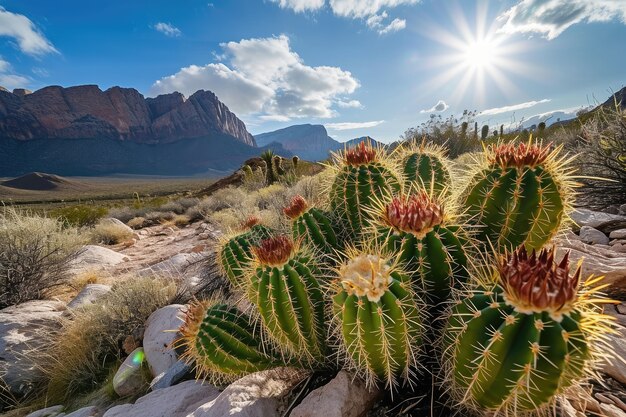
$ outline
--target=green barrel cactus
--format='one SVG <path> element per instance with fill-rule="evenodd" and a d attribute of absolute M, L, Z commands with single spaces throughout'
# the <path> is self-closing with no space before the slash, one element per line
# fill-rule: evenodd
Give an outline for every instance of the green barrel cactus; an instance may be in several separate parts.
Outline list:
<path fill-rule="evenodd" d="M 335 155 L 335 166 L 336 174 L 330 187 L 330 193 L 329 197 L 331 210 L 342 219 L 346 226 L 349 237 L 356 237 L 361 235 L 363 228 L 367 226 L 369 219 L 368 209 L 372 205 L 374 198 L 393 194 L 399 190 L 401 185 L 396 170 L 391 161 L 380 148 L 376 149 L 362 141 L 357 146 Z"/>
<path fill-rule="evenodd" d="M 443 204 L 423 190 L 419 190 L 407 195 L 402 194 L 389 200 L 377 203 L 378 208 L 372 223 L 377 241 L 391 251 L 399 253 L 399 259 L 404 263 L 417 292 L 424 297 L 436 311 L 442 303 L 450 299 L 452 288 L 459 288 L 468 278 L 468 251 L 469 243 L 467 235 L 460 225 L 455 224 L 452 217 L 445 214 Z"/>
<path fill-rule="evenodd" d="M 411 383 L 411 376 L 416 364 L 417 351 L 421 345 L 422 329 L 420 310 L 421 303 L 412 290 L 407 278 L 396 260 L 391 261 L 380 255 L 380 251 L 367 249 L 363 252 L 355 251 L 347 256 L 347 260 L 338 270 L 338 277 L 333 293 L 333 306 L 336 331 L 348 363 L 352 365 L 353 370 L 365 378 L 369 386 L 381 381 L 392 390 L 402 383 Z"/>
<path fill-rule="evenodd" d="M 325 322 L 325 313 L 323 291 L 318 279 L 321 275 L 314 258 L 305 248 L 299 247 L 286 236 L 280 235 L 263 241 L 254 250 L 255 260 L 249 274 L 251 281 L 247 292 L 249 301 L 257 307 L 260 318 L 268 335 L 282 351 L 285 356 L 301 358 L 305 363 L 314 364 L 325 360 L 326 347 L 324 326 Z"/>
<path fill-rule="evenodd" d="M 475 225 L 479 240 L 501 252 L 506 249 L 511 250 L 523 243 L 528 249 L 539 249 L 559 231 L 564 217 L 568 214 L 571 207 L 570 199 L 573 185 L 568 170 L 568 162 L 559 156 L 561 146 L 551 150 L 551 147 L 530 142 L 518 144 L 511 143 L 494 146 L 486 150 L 486 163 L 472 179 L 463 194 L 462 203 L 467 210 L 468 222 Z"/>
<path fill-rule="evenodd" d="M 530 256 L 522 246 L 509 255 L 502 256 L 496 272 L 474 291 L 464 294 L 449 316 L 444 335 L 442 365 L 448 368 L 448 383 L 455 398 L 471 408 L 494 415 L 521 415 L 548 407 L 563 390 L 584 378 L 593 362 L 595 344 L 600 340 L 599 333 L 610 332 L 610 322 L 593 304 L 598 298 L 595 289 L 579 293 L 580 267 L 570 275 L 567 256 L 559 263 L 555 262 L 555 250 L 542 250 L 538 255 L 534 250 Z"/>
<path fill-rule="evenodd" d="M 446 157 L 444 149 L 433 144 L 427 144 L 423 141 L 419 146 L 413 142 L 401 151 L 398 156 L 403 171 L 405 182 L 405 186 L 410 187 L 417 185 L 439 196 L 451 190 L 451 176 L 449 167 L 450 163 Z"/>
<path fill-rule="evenodd" d="M 249 217 L 240 228 L 244 231 L 229 238 L 224 238 L 219 246 L 218 244 L 217 258 L 217 262 L 224 275 L 226 276 L 234 287 L 239 288 L 243 285 L 245 285 L 244 272 L 250 264 L 252 256 L 252 246 L 257 244 L 262 240 L 268 238 L 272 235 L 271 229 L 259 223 L 260 219 L 256 217 Z"/>
<path fill-rule="evenodd" d="M 313 247 L 322 255 L 328 255 L 332 256 L 336 250 L 340 248 L 340 241 L 331 222 L 331 214 L 323 211 L 315 207 L 311 207 L 301 195 L 295 195 L 288 206 L 283 209 L 284 214 L 292 221 L 292 233 L 295 241 L 302 240 Z"/>
<path fill-rule="evenodd" d="M 198 376 L 208 378 L 215 383 L 227 383 L 249 373 L 269 369 L 284 364 L 267 345 L 262 344 L 258 336 L 259 329 L 252 323 L 250 318 L 235 308 L 219 302 L 205 301 L 199 301 L 190 305 L 187 310 L 185 320 L 180 329 L 181 337 L 175 342 L 175 346 L 184 348 L 183 359 L 195 365 Z"/>

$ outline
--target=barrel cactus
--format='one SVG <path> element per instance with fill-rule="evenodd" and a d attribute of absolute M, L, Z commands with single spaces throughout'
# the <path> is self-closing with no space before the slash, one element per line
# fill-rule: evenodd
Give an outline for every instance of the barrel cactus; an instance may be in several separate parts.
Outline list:
<path fill-rule="evenodd" d="M 331 214 L 321 210 L 315 207 L 311 207 L 301 195 L 295 195 L 288 206 L 284 208 L 283 212 L 292 221 L 292 232 L 294 240 L 302 240 L 317 249 L 321 255 L 333 255 L 335 251 L 340 248 L 340 240 L 337 235 L 331 222 Z"/>
<path fill-rule="evenodd" d="M 252 254 L 251 247 L 257 244 L 263 239 L 269 238 L 272 234 L 272 230 L 261 224 L 258 217 L 251 216 L 240 226 L 241 232 L 228 238 L 224 238 L 218 246 L 217 257 L 217 263 L 224 274 L 228 278 L 232 285 L 238 288 L 245 284 L 244 279 L 244 272 L 250 264 Z"/>
<path fill-rule="evenodd" d="M 398 156 L 403 172 L 406 186 L 411 186 L 416 184 L 429 191 L 433 191 L 438 196 L 451 190 L 451 184 L 450 163 L 446 157 L 444 148 L 424 141 L 418 146 L 414 141 L 407 145 L 399 152 Z"/>
<path fill-rule="evenodd" d="M 597 293 L 600 287 L 592 288 L 596 280 L 588 280 L 586 286 L 579 290 L 581 272 L 580 265 L 574 273 L 570 273 L 567 255 L 561 262 L 555 262 L 555 249 L 545 249 L 538 253 L 533 251 L 530 255 L 523 245 L 512 253 L 501 257 L 493 277 L 488 277 L 480 287 L 463 295 L 449 317 L 443 340 L 443 365 L 448 367 L 448 383 L 454 396 L 462 403 L 474 409 L 502 416 L 524 415 L 547 407 L 568 387 L 585 378 L 593 365 L 598 345 L 607 332 L 612 332 L 610 322 L 602 313 L 597 303 L 608 302 Z"/>
<path fill-rule="evenodd" d="M 383 149 L 372 147 L 370 143 L 363 141 L 356 146 L 334 155 L 335 163 L 333 167 L 336 171 L 329 191 L 330 207 L 344 222 L 350 237 L 357 237 L 361 235 L 363 228 L 367 226 L 369 218 L 367 209 L 372 206 L 374 198 L 392 194 L 401 188 L 401 180 L 394 165 Z"/>
<path fill-rule="evenodd" d="M 281 350 L 285 357 L 301 357 L 305 363 L 313 364 L 323 362 L 326 349 L 324 323 L 325 325 L 325 313 L 323 291 L 318 279 L 321 275 L 315 259 L 305 247 L 301 247 L 286 236 L 281 235 L 261 241 L 254 249 L 254 262 L 249 274 L 251 281 L 247 292 L 249 301 L 257 307 L 260 318 L 268 335 Z"/>
<path fill-rule="evenodd" d="M 510 143 L 493 146 L 486 149 L 486 162 L 471 180 L 462 197 L 463 204 L 467 209 L 468 221 L 476 226 L 479 240 L 486 242 L 500 252 L 506 249 L 511 250 L 523 243 L 529 249 L 539 249 L 561 229 L 562 221 L 571 209 L 571 201 L 573 185 L 569 161 L 560 155 L 563 146 L 554 147 L 531 142 L 525 143 Z"/>
<path fill-rule="evenodd" d="M 468 255 L 469 243 L 467 235 L 460 225 L 456 224 L 453 216 L 447 214 L 442 201 L 423 190 L 417 190 L 410 193 L 400 195 L 377 203 L 377 207 L 372 224 L 375 235 L 380 243 L 386 246 L 388 250 L 399 253 L 400 259 L 404 263 L 417 292 L 436 307 L 441 303 L 449 300 L 452 288 L 461 286 L 468 279 Z"/>
<path fill-rule="evenodd" d="M 257 335 L 259 329 L 252 323 L 250 318 L 232 306 L 216 301 L 197 301 L 188 306 L 184 322 L 180 329 L 181 337 L 175 342 L 176 346 L 184 349 L 183 359 L 195 366 L 198 376 L 210 379 L 214 383 L 220 384 L 230 382 L 246 374 L 279 366 L 284 362 L 279 362 L 278 358 L 268 346 L 261 343 Z"/>
<path fill-rule="evenodd" d="M 337 336 L 340 341 L 347 363 L 371 385 L 381 380 L 390 389 L 395 389 L 399 384 L 412 381 L 412 373 L 417 363 L 417 351 L 421 343 L 422 333 L 422 320 L 420 314 L 421 303 L 412 290 L 408 280 L 397 259 L 387 257 L 378 250 L 360 250 L 349 250 L 344 263 L 337 270 L 337 280 L 332 286 L 334 319 Z"/>

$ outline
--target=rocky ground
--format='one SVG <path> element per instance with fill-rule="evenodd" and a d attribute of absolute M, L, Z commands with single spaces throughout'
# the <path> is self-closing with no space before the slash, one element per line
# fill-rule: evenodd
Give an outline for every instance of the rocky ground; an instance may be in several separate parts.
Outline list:
<path fill-rule="evenodd" d="M 324 417 L 386 415 L 380 401 L 382 394 L 375 390 L 368 390 L 361 381 L 344 371 L 334 374 L 321 376 L 290 368 L 283 368 L 252 374 L 220 389 L 206 382 L 194 381 L 192 370 L 180 360 L 170 344 L 178 335 L 171 331 L 180 325 L 185 306 L 171 305 L 155 311 L 145 324 L 142 346 L 131 352 L 114 377 L 112 386 L 121 398 L 137 399 L 132 403 L 117 405 L 107 409 L 96 405 L 68 413 L 58 404 L 32 413 L 27 417 L 146 417 L 271 416 Z M 181 277 L 192 286 L 197 281 L 195 263 L 206 258 L 221 233 L 217 228 L 207 223 L 196 223 L 182 228 L 155 226 L 136 231 L 133 241 L 112 247 L 87 246 L 73 265 L 75 275 L 96 270 L 104 279 L 96 284 L 88 284 L 74 299 L 62 301 L 33 301 L 0 311 L 0 371 L 8 387 L 16 393 L 25 390 L 38 375 L 24 352 L 37 346 L 36 333 L 54 326 L 58 317 L 83 304 L 91 302 L 110 290 L 110 284 L 131 274 L 141 275 L 158 274 Z M 607 307 L 606 312 L 616 318 L 620 334 L 609 337 L 618 357 L 602 369 L 603 383 L 594 385 L 592 399 L 584 404 L 577 401 L 565 401 L 560 404 L 560 415 L 567 416 L 603 415 L 609 417 L 626 417 L 626 276 L 626 216 L 594 212 L 580 209 L 573 216 L 578 225 L 559 239 L 560 257 L 568 251 L 573 262 L 584 259 L 584 275 L 603 275 L 614 286 L 609 295 L 623 302 Z M 148 394 L 138 397 L 145 388 L 143 370 L 147 366 L 152 378 Z M 396 410 L 411 408 L 409 401 Z"/>

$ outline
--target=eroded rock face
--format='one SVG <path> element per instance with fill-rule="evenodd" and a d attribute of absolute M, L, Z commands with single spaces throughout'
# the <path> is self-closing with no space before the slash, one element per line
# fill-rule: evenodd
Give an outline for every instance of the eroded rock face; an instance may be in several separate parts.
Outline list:
<path fill-rule="evenodd" d="M 167 143 L 189 138 L 199 138 L 216 133 L 227 134 L 248 145 L 255 146 L 254 138 L 247 130 L 244 123 L 209 91 L 199 90 L 186 100 L 179 92 L 146 99 L 136 89 L 116 87 L 103 91 L 96 85 L 83 85 L 72 87 L 49 86 L 31 93 L 24 90 L 16 92 L 0 91 L 0 137 L 21 140 L 62 138 L 67 139 L 111 139 L 144 143 Z"/>

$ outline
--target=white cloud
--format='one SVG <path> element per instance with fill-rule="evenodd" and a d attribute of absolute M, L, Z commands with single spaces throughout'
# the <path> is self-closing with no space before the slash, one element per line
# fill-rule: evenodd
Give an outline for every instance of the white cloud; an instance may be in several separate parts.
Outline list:
<path fill-rule="evenodd" d="M 548 39 L 554 39 L 572 25 L 583 22 L 606 22 L 617 18 L 626 25 L 626 0 L 522 0 L 498 17 L 498 19 L 506 21 L 499 31 L 506 33 L 540 33 Z"/>
<path fill-rule="evenodd" d="M 378 13 L 385 8 L 391 8 L 403 5 L 411 5 L 419 3 L 421 0 L 330 0 L 331 7 L 334 13 L 340 16 L 356 18 L 367 18 Z"/>
<path fill-rule="evenodd" d="M 335 15 L 348 18 L 359 19 L 363 19 L 368 27 L 382 35 L 398 31 L 406 28 L 406 19 L 395 18 L 388 24 L 384 21 L 390 17 L 384 9 L 388 8 L 392 8 L 403 5 L 411 5 L 419 3 L 422 0 L 329 0 L 330 8 Z M 327 0 L 272 0 L 273 2 L 278 3 L 281 8 L 289 8 L 297 12 L 315 11 L 324 7 Z"/>
<path fill-rule="evenodd" d="M 29 84 L 31 80 L 27 77 L 17 74 L 12 73 L 12 69 L 11 64 L 7 61 L 0 57 L 0 86 L 1 86 L 9 90 L 16 88 L 24 88 Z"/>
<path fill-rule="evenodd" d="M 169 23 L 160 22 L 154 25 L 154 29 L 170 37 L 177 37 L 181 35 L 182 33 L 179 29 Z"/>
<path fill-rule="evenodd" d="M 237 42 L 229 42 L 221 45 L 224 51 L 221 62 L 200 66 L 194 65 L 183 68 L 177 73 L 157 81 L 153 84 L 150 93 L 154 95 L 178 91 L 188 96 L 201 88 L 213 91 L 231 110 L 238 114 L 257 114 L 265 120 L 278 120 L 285 121 L 292 118 L 307 117 L 329 118 L 337 115 L 331 106 L 341 98 L 345 102 L 345 96 L 353 93 L 360 85 L 351 73 L 338 67 L 324 66 L 313 67 L 305 65 L 297 53 L 291 50 L 288 36 L 283 35 L 269 38 L 245 39 Z"/>
<path fill-rule="evenodd" d="M 536 105 L 552 101 L 549 99 L 541 99 L 543 100 L 525 102 L 513 105 L 494 108 L 484 110 L 479 114 L 484 115 L 493 115 L 498 114 L 525 109 L 536 106 Z"/>
<path fill-rule="evenodd" d="M 421 110 L 420 113 L 432 113 L 443 112 L 449 108 L 448 104 L 446 104 L 444 100 L 439 100 L 433 107 L 429 109 Z"/>
<path fill-rule="evenodd" d="M 356 100 L 350 100 L 346 101 L 342 100 L 337 100 L 337 105 L 342 108 L 359 108 L 359 109 L 364 107 L 360 101 Z"/>
<path fill-rule="evenodd" d="M 296 12 L 300 12 L 311 11 L 317 10 L 321 8 L 325 5 L 325 0 L 271 0 L 274 2 L 279 3 L 280 8 L 288 8 L 292 9 Z"/>
<path fill-rule="evenodd" d="M 55 53 L 59 52 L 54 47 L 37 28 L 32 21 L 25 16 L 7 11 L 6 9 L 0 6 L 0 36 L 7 36 L 15 39 L 20 50 L 25 53 L 32 55 L 42 55 L 48 53 Z"/>
<path fill-rule="evenodd" d="M 377 126 L 385 122 L 383 119 L 378 121 L 360 122 L 353 122 L 331 123 L 325 124 L 325 127 L 330 130 L 334 130 L 338 131 L 360 129 L 365 128 L 369 128 Z"/>

